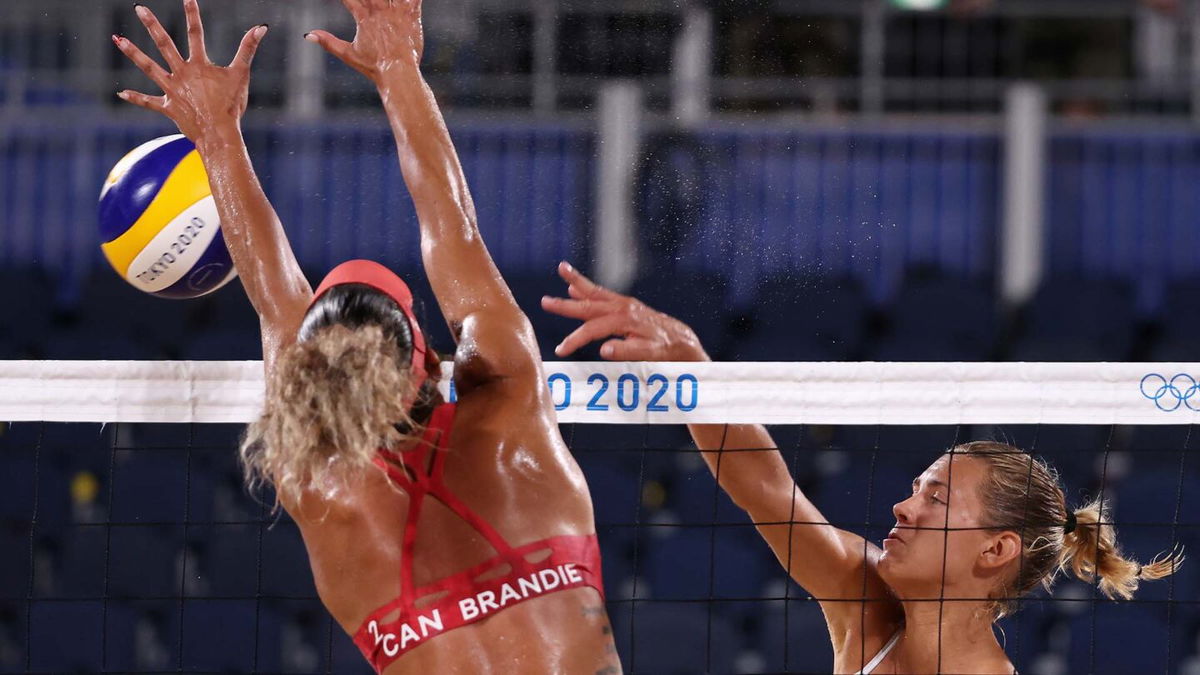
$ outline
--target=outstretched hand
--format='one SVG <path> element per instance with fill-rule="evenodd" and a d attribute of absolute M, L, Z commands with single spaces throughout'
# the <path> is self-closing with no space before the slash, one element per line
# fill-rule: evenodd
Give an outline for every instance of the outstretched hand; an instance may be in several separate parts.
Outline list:
<path fill-rule="evenodd" d="M 583 324 L 566 338 L 555 350 L 559 357 L 568 356 L 589 343 L 607 339 L 599 351 L 604 359 L 618 361 L 705 361 L 709 358 L 692 329 L 681 321 L 649 307 L 635 298 L 623 295 L 598 285 L 564 261 L 559 265 L 558 274 L 568 285 L 569 298 L 543 297 L 542 309 L 561 316 L 582 320 Z"/>
<path fill-rule="evenodd" d="M 424 50 L 424 37 L 422 23 L 422 0 L 341 0 L 356 21 L 357 32 L 352 42 L 342 40 L 323 30 L 315 30 L 305 35 L 306 39 L 320 45 L 331 54 L 377 83 L 381 75 L 394 65 L 403 64 L 419 66 Z"/>
<path fill-rule="evenodd" d="M 117 47 L 165 93 L 160 97 L 129 90 L 120 91 L 119 97 L 138 106 L 162 113 L 176 123 L 182 133 L 198 145 L 206 134 L 227 122 L 237 124 L 247 110 L 251 63 L 267 31 L 265 24 L 254 27 L 244 37 L 236 56 L 228 67 L 217 66 L 210 61 L 206 52 L 203 26 L 197 0 L 184 0 L 190 56 L 185 60 L 172 40 L 152 11 L 143 5 L 136 5 L 136 13 L 150 34 L 167 65 L 166 70 L 126 38 L 115 34 L 112 38 Z"/>

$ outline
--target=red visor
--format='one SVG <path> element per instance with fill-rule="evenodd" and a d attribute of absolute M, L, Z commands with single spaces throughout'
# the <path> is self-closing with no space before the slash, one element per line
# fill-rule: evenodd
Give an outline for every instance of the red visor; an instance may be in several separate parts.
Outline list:
<path fill-rule="evenodd" d="M 341 264 L 330 272 L 322 282 L 314 294 L 310 307 L 327 291 L 335 286 L 354 283 L 364 284 L 382 292 L 397 302 L 407 318 L 411 329 L 413 346 L 411 368 L 416 384 L 414 389 L 413 400 L 428 378 L 425 364 L 426 360 L 426 346 L 424 337 L 413 311 L 413 296 L 405 282 L 384 266 L 374 262 L 365 260 L 355 260 Z M 407 407 L 411 406 L 413 401 L 405 401 Z"/>

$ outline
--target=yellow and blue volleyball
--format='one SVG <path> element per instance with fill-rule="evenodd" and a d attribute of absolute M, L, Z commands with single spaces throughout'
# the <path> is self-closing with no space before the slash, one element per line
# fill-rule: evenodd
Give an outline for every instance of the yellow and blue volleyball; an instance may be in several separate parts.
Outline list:
<path fill-rule="evenodd" d="M 160 297 L 178 299 L 196 298 L 217 290 L 233 279 L 236 273 L 220 228 L 220 221 L 204 166 L 193 144 L 182 134 L 155 139 L 140 146 L 118 162 L 106 180 L 99 200 L 99 228 L 104 254 L 116 272 L 130 284 L 142 291 Z"/>

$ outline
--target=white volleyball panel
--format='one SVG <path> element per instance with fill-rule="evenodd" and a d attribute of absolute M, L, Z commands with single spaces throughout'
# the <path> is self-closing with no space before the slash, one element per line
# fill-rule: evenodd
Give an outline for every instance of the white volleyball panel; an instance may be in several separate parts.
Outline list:
<path fill-rule="evenodd" d="M 135 258 L 126 273 L 126 280 L 144 292 L 153 293 L 167 289 L 188 274 L 204 254 L 219 231 L 220 221 L 213 196 L 209 196 L 192 205 L 163 228 Z"/>

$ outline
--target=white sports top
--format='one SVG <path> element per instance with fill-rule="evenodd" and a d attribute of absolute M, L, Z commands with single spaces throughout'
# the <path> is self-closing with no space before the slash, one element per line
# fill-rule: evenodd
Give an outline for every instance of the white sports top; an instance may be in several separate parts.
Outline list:
<path fill-rule="evenodd" d="M 889 640 L 875 657 L 861 670 L 854 675 L 870 675 L 890 653 L 895 647 L 903 635 L 903 628 L 899 628 L 896 632 Z M 1016 670 L 1013 675 L 1018 675 Z"/>
<path fill-rule="evenodd" d="M 899 628 L 875 657 L 869 662 L 855 675 L 870 675 L 890 653 L 895 647 L 903 635 L 903 628 Z"/>

